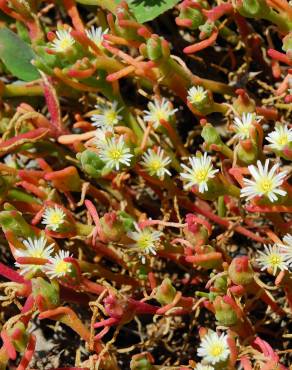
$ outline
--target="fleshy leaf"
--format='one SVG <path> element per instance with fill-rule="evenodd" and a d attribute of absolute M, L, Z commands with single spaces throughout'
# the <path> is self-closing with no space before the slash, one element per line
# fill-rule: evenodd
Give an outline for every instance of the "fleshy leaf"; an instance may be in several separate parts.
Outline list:
<path fill-rule="evenodd" d="M 35 55 L 33 51 L 30 46 L 21 39 L 13 32 L 6 28 L 2 28 L 0 31 L 0 58 L 8 70 L 15 76 L 22 80 L 27 81 L 31 81 L 40 78 L 39 73 L 36 68 L 32 65 L 31 60 L 35 58 Z"/>
<path fill-rule="evenodd" d="M 135 16 L 138 22 L 143 23 L 154 19 L 163 13 L 175 6 L 180 0 L 127 0 L 128 5 Z M 116 3 L 120 3 L 120 0 L 116 0 Z"/>

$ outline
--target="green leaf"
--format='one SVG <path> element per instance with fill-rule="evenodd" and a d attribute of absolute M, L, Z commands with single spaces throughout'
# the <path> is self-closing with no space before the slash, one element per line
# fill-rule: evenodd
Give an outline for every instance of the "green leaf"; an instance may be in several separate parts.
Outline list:
<path fill-rule="evenodd" d="M 35 55 L 33 51 L 30 46 L 21 39 L 13 32 L 6 28 L 2 28 L 0 31 L 0 58 L 6 67 L 13 75 L 22 80 L 27 81 L 31 81 L 40 78 L 38 70 L 31 64 L 31 60 L 35 58 Z"/>
<path fill-rule="evenodd" d="M 154 19 L 163 13 L 175 6 L 180 0 L 127 0 L 128 5 L 135 16 L 138 22 L 143 23 Z M 120 3 L 120 0 L 116 0 L 116 3 Z"/>

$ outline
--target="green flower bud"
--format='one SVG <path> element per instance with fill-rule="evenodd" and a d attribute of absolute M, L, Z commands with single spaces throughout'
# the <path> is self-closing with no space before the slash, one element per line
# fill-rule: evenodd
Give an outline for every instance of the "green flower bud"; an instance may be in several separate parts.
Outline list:
<path fill-rule="evenodd" d="M 7 330 L 8 334 L 8 335 L 12 336 L 15 332 L 16 331 L 18 332 L 17 339 L 12 339 L 12 342 L 17 352 L 23 353 L 25 350 L 27 345 L 28 339 L 28 334 L 26 328 L 26 327 L 23 322 L 19 321 L 15 323 L 15 325 Z"/>
<path fill-rule="evenodd" d="M 206 37 L 210 37 L 211 34 L 214 29 L 215 26 L 214 23 L 208 22 L 208 21 L 206 22 L 202 25 L 199 27 L 199 29 Z"/>
<path fill-rule="evenodd" d="M 166 58 L 169 56 L 170 52 L 166 40 L 159 36 L 154 34 L 152 37 L 148 39 L 146 45 L 146 49 L 147 55 L 149 59 L 155 61 L 162 58 Z"/>
<path fill-rule="evenodd" d="M 117 213 L 115 212 L 109 212 L 104 215 L 100 220 L 101 228 L 102 226 L 102 231 L 108 241 L 119 242 L 126 232 L 125 230 L 123 221 L 119 218 Z"/>
<path fill-rule="evenodd" d="M 215 315 L 216 319 L 219 323 L 221 325 L 227 326 L 231 326 L 236 324 L 238 320 L 238 316 L 233 307 L 229 304 L 225 302 L 224 301 L 223 297 L 219 296 L 217 296 L 214 301 Z"/>
<path fill-rule="evenodd" d="M 104 163 L 95 152 L 91 151 L 87 149 L 81 153 L 77 153 L 77 159 L 80 160 L 83 171 L 93 178 L 96 178 L 101 177 L 101 173 L 104 166 Z"/>
<path fill-rule="evenodd" d="M 153 365 L 153 359 L 150 353 L 146 352 L 144 353 L 138 354 L 133 356 L 130 363 L 130 369 L 133 370 L 150 370 L 154 369 Z"/>
<path fill-rule="evenodd" d="M 12 231 L 15 236 L 24 238 L 33 237 L 34 234 L 32 229 L 30 225 L 26 222 L 21 213 L 14 209 L 10 205 L 6 204 L 6 208 L 10 208 L 12 210 L 7 210 L 0 212 L 0 224 L 4 232 L 11 231 Z"/>
<path fill-rule="evenodd" d="M 253 281 L 254 277 L 254 272 L 250 264 L 247 256 L 240 256 L 242 257 L 237 257 L 233 259 L 229 267 L 228 272 L 229 276 L 233 283 L 244 286 L 249 284 Z"/>
<path fill-rule="evenodd" d="M 176 290 L 173 286 L 170 279 L 169 278 L 165 278 L 161 284 L 157 289 L 156 296 L 155 294 L 155 299 L 162 305 L 166 305 L 172 303 L 176 294 Z"/>
<path fill-rule="evenodd" d="M 252 18 L 265 18 L 265 14 L 269 13 L 269 8 L 265 0 L 242 0 L 237 2 L 237 9 L 240 14 L 245 17 Z"/>
<path fill-rule="evenodd" d="M 178 19 L 186 19 L 191 22 L 190 23 L 187 27 L 193 30 L 197 29 L 202 25 L 204 21 L 204 17 L 202 13 L 199 9 L 193 8 L 192 8 L 188 6 L 187 7 L 181 6 L 180 11 L 180 15 L 179 13 Z"/>
<path fill-rule="evenodd" d="M 31 279 L 32 285 L 32 292 L 33 296 L 37 301 L 37 297 L 41 297 L 41 299 L 42 309 L 46 310 L 55 308 L 59 306 L 60 302 L 59 290 L 59 286 L 57 282 L 53 280 L 51 282 L 47 282 L 47 281 L 40 277 L 35 278 Z"/>

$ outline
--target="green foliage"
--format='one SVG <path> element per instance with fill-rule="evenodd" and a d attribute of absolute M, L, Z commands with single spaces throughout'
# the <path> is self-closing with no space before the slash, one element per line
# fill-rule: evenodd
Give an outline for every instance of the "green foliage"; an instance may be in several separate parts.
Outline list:
<path fill-rule="evenodd" d="M 14 33 L 7 28 L 2 28 L 0 31 L 0 58 L 8 70 L 16 77 L 22 80 L 27 81 L 32 81 L 39 78 L 40 76 L 36 68 L 32 65 L 31 60 L 35 58 L 35 55 L 31 47 L 21 39 Z"/>

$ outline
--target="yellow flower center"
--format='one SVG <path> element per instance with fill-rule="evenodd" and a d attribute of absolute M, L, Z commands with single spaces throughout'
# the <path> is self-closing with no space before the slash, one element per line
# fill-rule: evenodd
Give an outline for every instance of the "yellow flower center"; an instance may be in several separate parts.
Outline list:
<path fill-rule="evenodd" d="M 161 167 L 161 162 L 158 160 L 152 160 L 149 164 L 149 168 L 154 171 L 155 171 L 159 170 L 162 166 Z"/>
<path fill-rule="evenodd" d="M 71 43 L 70 39 L 66 38 L 65 38 L 61 40 L 60 39 L 59 46 L 60 48 L 64 50 L 66 50 L 71 47 Z"/>
<path fill-rule="evenodd" d="M 156 120 L 160 121 L 162 119 L 166 121 L 168 121 L 168 117 L 167 113 L 163 110 L 161 109 L 157 109 L 155 112 Z"/>
<path fill-rule="evenodd" d="M 200 169 L 195 172 L 194 177 L 196 181 L 196 182 L 200 183 L 206 181 L 208 178 L 208 172 L 210 172 L 206 169 Z"/>
<path fill-rule="evenodd" d="M 58 225 L 62 223 L 63 222 L 63 218 L 61 214 L 55 212 L 50 215 L 49 223 L 52 224 Z"/>
<path fill-rule="evenodd" d="M 145 235 L 141 236 L 137 244 L 143 249 L 147 248 L 151 244 L 152 240 L 150 235 Z"/>
<path fill-rule="evenodd" d="M 278 145 L 284 146 L 285 145 L 289 143 L 288 136 L 286 134 L 282 134 L 281 137 L 280 135 L 277 141 Z"/>
<path fill-rule="evenodd" d="M 203 92 L 195 92 L 197 93 L 193 94 L 192 98 L 192 102 L 200 102 L 204 99 L 205 95 L 205 93 Z"/>
<path fill-rule="evenodd" d="M 210 352 L 210 354 L 215 357 L 216 357 L 221 355 L 223 351 L 223 347 L 219 344 L 214 345 L 211 349 Z"/>
<path fill-rule="evenodd" d="M 32 254 L 31 252 L 31 257 L 38 258 L 43 258 L 43 254 L 41 250 L 34 250 Z"/>
<path fill-rule="evenodd" d="M 106 122 L 109 125 L 114 125 L 116 123 L 117 119 L 117 114 L 116 112 L 112 110 L 109 110 L 104 114 Z"/>
<path fill-rule="evenodd" d="M 272 266 L 278 266 L 281 262 L 281 258 L 280 256 L 276 254 L 272 254 L 271 256 L 270 254 L 270 258 L 269 261 Z"/>
<path fill-rule="evenodd" d="M 57 262 L 55 266 L 55 273 L 58 274 L 64 274 L 70 272 L 70 263 L 64 261 L 64 260 L 60 260 L 62 261 Z"/>
<path fill-rule="evenodd" d="M 116 149 L 115 149 L 110 152 L 110 156 L 113 160 L 117 160 L 117 161 L 121 159 L 122 155 L 121 151 L 120 151 Z"/>
<path fill-rule="evenodd" d="M 264 193 L 268 193 L 273 190 L 274 186 L 273 185 L 273 181 L 272 181 L 269 179 L 264 179 L 266 180 L 262 180 L 259 184 L 259 188 L 261 192 L 262 191 Z"/>

